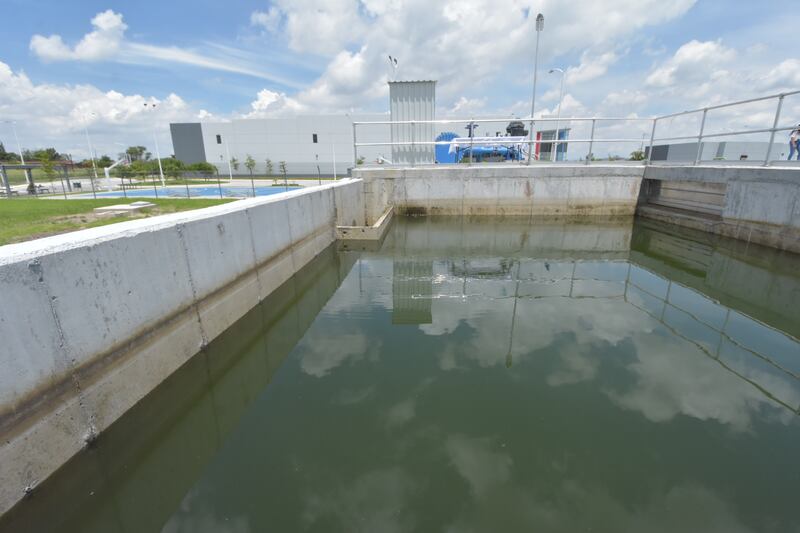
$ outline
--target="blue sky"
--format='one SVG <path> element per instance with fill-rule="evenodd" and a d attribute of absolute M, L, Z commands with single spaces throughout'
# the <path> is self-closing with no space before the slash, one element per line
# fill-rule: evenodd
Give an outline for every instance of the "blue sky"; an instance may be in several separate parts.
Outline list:
<path fill-rule="evenodd" d="M 645 116 L 800 88 L 800 61 L 796 49 L 800 14 L 787 3 L 709 0 L 571 0 L 464 0 L 433 3 L 423 0 L 293 0 L 224 2 L 201 0 L 119 2 L 87 0 L 81 2 L 4 0 L 5 25 L 0 56 L 0 120 L 16 120 L 23 147 L 55 146 L 58 150 L 84 157 L 83 126 L 90 128 L 100 151 L 115 153 L 117 144 L 149 144 L 154 123 L 157 137 L 169 147 L 169 121 L 225 120 L 250 116 L 273 116 L 321 112 L 386 111 L 387 53 L 399 57 L 398 79 L 438 79 L 438 115 L 490 115 L 528 115 L 532 75 L 533 16 L 542 11 L 546 20 L 541 42 L 537 114 L 553 114 L 558 99 L 557 78 L 546 71 L 557 66 L 567 70 L 564 115 Z M 14 149 L 7 125 L 0 124 L 0 141 Z M 143 102 L 158 103 L 156 114 L 145 114 Z"/>

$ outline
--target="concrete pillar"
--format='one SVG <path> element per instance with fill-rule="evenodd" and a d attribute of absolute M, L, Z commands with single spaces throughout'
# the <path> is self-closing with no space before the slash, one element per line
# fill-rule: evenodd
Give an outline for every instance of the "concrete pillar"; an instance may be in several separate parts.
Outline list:
<path fill-rule="evenodd" d="M 32 169 L 26 168 L 24 171 L 26 177 L 27 185 L 27 190 L 29 194 L 35 194 L 36 190 L 34 181 L 32 173 Z"/>

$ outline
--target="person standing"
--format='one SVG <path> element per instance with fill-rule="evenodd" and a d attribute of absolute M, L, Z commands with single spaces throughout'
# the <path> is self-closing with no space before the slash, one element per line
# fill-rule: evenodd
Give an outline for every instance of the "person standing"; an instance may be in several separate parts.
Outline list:
<path fill-rule="evenodd" d="M 796 153 L 797 154 L 796 159 L 800 161 L 800 123 L 798 127 L 791 132 L 789 140 L 789 147 L 790 151 L 789 153 L 788 160 L 792 160 Z"/>

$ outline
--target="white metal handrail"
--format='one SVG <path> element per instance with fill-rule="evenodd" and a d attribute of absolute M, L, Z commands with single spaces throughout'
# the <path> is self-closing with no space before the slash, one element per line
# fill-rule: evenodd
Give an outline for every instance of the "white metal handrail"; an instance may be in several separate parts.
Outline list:
<path fill-rule="evenodd" d="M 551 153 L 557 154 L 560 145 L 571 143 L 590 143 L 585 163 L 590 163 L 594 143 L 642 143 L 642 138 L 599 138 L 595 136 L 597 122 L 627 121 L 632 122 L 648 122 L 652 124 L 647 154 L 644 164 L 652 164 L 653 147 L 660 142 L 697 140 L 697 148 L 693 164 L 697 165 L 702 163 L 703 139 L 769 133 L 770 137 L 765 158 L 762 163 L 767 167 L 771 162 L 771 155 L 776 133 L 794 130 L 794 126 L 778 127 L 783 103 L 786 97 L 800 94 L 800 89 L 776 94 L 721 104 L 654 117 L 597 117 L 519 118 L 507 117 L 497 118 L 385 121 L 353 121 L 353 139 L 354 161 L 358 161 L 358 147 L 395 146 L 431 146 L 450 145 L 450 141 L 418 141 L 414 138 L 417 125 L 449 124 L 480 124 L 516 121 L 529 125 L 531 133 L 535 123 L 557 123 L 556 132 L 560 129 L 558 125 L 573 122 L 591 122 L 591 131 L 589 139 L 537 139 L 530 138 L 523 141 L 514 141 L 515 145 L 523 144 L 529 146 L 545 144 L 554 146 Z M 710 111 L 777 99 L 777 105 L 771 127 L 705 133 L 706 120 Z M 357 127 L 370 125 L 411 126 L 411 141 L 374 142 L 357 142 Z M 659 121 L 697 113 L 703 113 L 697 135 L 690 135 L 666 137 L 656 137 L 656 132 Z M 509 142 L 499 139 L 495 141 L 480 141 L 478 145 L 505 145 Z M 472 143 L 469 147 L 470 163 L 472 162 Z"/>

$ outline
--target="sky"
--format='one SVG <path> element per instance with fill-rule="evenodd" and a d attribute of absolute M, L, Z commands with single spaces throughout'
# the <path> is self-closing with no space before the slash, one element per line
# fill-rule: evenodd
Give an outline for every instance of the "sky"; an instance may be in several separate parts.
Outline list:
<path fill-rule="evenodd" d="M 437 79 L 437 117 L 530 116 L 536 13 L 546 16 L 540 43 L 536 116 L 555 114 L 559 98 L 559 75 L 547 73 L 553 67 L 566 70 L 561 116 L 610 116 L 645 117 L 800 88 L 800 55 L 797 51 L 800 11 L 789 2 L 732 0 L 456 0 L 291 0 L 230 2 L 191 0 L 121 2 L 105 0 L 2 0 L 4 20 L 0 50 L 0 139 L 8 150 L 18 151 L 9 120 L 15 122 L 22 148 L 53 147 L 78 159 L 88 156 L 85 128 L 99 153 L 116 154 L 125 146 L 142 144 L 152 151 L 155 135 L 163 157 L 172 153 L 168 123 L 325 113 L 388 111 L 389 54 L 398 58 L 396 80 Z M 726 127 L 770 126 L 774 102 L 720 116 Z M 800 121 L 800 100 L 786 105 L 785 121 Z"/>

